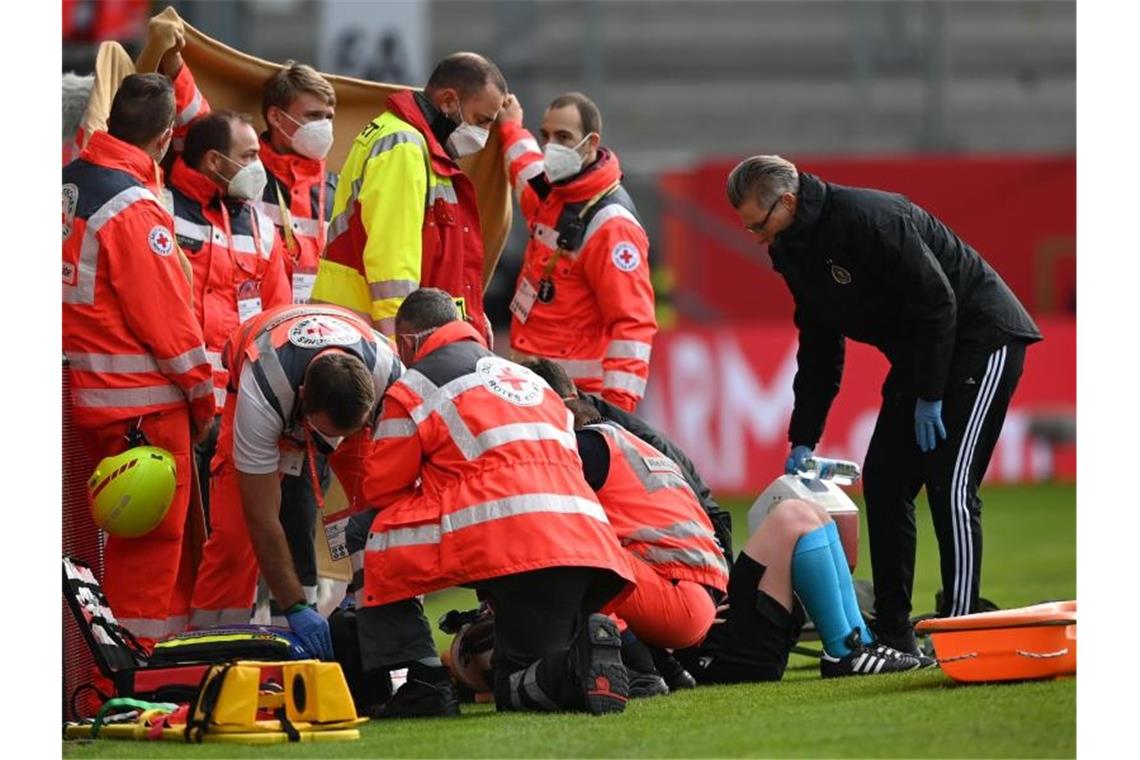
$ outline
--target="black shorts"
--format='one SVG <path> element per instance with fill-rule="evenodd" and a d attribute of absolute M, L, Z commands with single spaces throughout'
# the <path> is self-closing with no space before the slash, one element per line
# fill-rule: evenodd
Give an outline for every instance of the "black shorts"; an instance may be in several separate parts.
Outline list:
<path fill-rule="evenodd" d="M 756 587 L 767 568 L 741 552 L 732 568 L 728 588 L 729 609 L 725 623 L 713 625 L 705 639 L 697 646 L 677 651 L 673 654 L 700 684 L 736 683 L 780 680 L 786 667 L 790 650 L 798 639 L 805 620 L 803 609 L 797 601 L 791 613 L 774 599 Z"/>

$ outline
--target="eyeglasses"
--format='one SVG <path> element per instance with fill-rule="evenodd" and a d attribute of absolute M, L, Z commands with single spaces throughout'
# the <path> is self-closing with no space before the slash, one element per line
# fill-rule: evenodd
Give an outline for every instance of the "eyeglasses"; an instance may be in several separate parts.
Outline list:
<path fill-rule="evenodd" d="M 761 234 L 769 220 L 771 215 L 779 203 L 782 197 L 782 195 L 776 198 L 769 208 L 763 220 L 761 221 L 745 227 L 746 230 L 754 234 Z"/>

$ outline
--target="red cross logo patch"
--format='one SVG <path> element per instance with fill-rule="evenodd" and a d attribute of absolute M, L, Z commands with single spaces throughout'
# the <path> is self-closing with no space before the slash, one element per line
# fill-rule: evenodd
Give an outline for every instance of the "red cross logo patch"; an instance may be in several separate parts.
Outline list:
<path fill-rule="evenodd" d="M 484 387 L 490 392 L 516 406 L 534 406 L 542 402 L 545 384 L 540 378 L 528 369 L 496 356 L 487 356 L 477 360 L 476 371 Z"/>
<path fill-rule="evenodd" d="M 168 229 L 160 225 L 156 225 L 150 231 L 148 235 L 148 242 L 149 246 L 154 253 L 160 256 L 169 256 L 173 251 L 174 245 L 173 240 L 173 236 Z"/>
<path fill-rule="evenodd" d="M 612 251 L 612 259 L 615 266 L 622 272 L 631 272 L 637 269 L 641 260 L 641 255 L 639 250 L 630 242 L 624 241 L 617 244 Z"/>
<path fill-rule="evenodd" d="M 327 346 L 346 346 L 354 344 L 363 337 L 351 325 L 339 319 L 325 315 L 302 318 L 289 330 L 289 339 L 292 344 L 302 348 L 319 348 Z"/>

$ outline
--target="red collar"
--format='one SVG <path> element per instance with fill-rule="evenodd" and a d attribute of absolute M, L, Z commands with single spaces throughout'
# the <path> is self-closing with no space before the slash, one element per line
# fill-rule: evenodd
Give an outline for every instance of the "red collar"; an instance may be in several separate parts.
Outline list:
<path fill-rule="evenodd" d="M 154 188 L 159 186 L 160 179 L 156 163 L 153 158 L 140 148 L 120 140 L 103 131 L 95 131 L 79 157 L 93 164 L 126 172 L 148 186 Z"/>
<path fill-rule="evenodd" d="M 616 153 L 606 148 L 599 148 L 597 159 L 581 173 L 566 181 L 550 185 L 550 197 L 564 203 L 573 203 L 589 200 L 621 180 L 622 176 L 620 165 Z"/>
<path fill-rule="evenodd" d="M 486 348 L 485 340 L 471 324 L 465 321 L 458 320 L 441 326 L 424 341 L 413 360 L 413 365 L 423 359 L 431 353 L 447 345 L 466 340 L 474 340 Z"/>
<path fill-rule="evenodd" d="M 222 196 L 222 190 L 208 176 L 194 169 L 184 162 L 182 156 L 178 156 L 172 168 L 170 178 L 170 184 L 191 199 L 204 206 L 209 206 Z"/>
<path fill-rule="evenodd" d="M 268 173 L 288 184 L 300 179 L 313 179 L 323 181 L 326 171 L 326 161 L 322 159 L 314 159 L 296 154 L 288 154 L 277 151 L 272 145 L 268 132 L 260 134 L 260 147 L 259 156 Z"/>
<path fill-rule="evenodd" d="M 429 152 L 432 158 L 433 170 L 438 174 L 444 176 L 452 176 L 462 174 L 462 170 L 450 157 L 434 135 L 427 120 L 415 99 L 415 90 L 405 90 L 389 96 L 387 101 L 388 109 L 401 119 L 413 125 L 423 136 L 427 142 Z"/>

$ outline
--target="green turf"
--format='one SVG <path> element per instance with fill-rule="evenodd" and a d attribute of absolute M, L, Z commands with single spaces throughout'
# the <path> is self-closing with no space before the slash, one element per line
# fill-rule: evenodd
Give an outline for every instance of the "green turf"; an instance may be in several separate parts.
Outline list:
<path fill-rule="evenodd" d="M 66 757 L 583 757 L 779 756 L 784 757 L 1074 757 L 1076 750 L 1076 680 L 980 686 L 958 686 L 938 671 L 822 682 L 813 660 L 795 656 L 782 683 L 708 688 L 631 703 L 624 715 L 598 718 L 582 715 L 496 715 L 488 707 L 465 705 L 461 719 L 372 723 L 363 726 L 361 742 L 265 747 L 261 748 L 118 742 L 64 743 Z M 983 594 L 1004 607 L 1075 597 L 1075 487 L 1062 485 L 985 489 Z M 918 566 L 916 570 L 915 613 L 932 610 L 934 589 L 939 585 L 937 554 L 926 508 L 920 505 Z M 474 598 L 469 592 L 451 591 L 428 598 L 428 616 L 433 621 L 448 608 L 468 606 Z M 733 503 L 737 542 L 743 542 L 745 503 Z M 864 528 L 857 578 L 869 577 Z"/>

